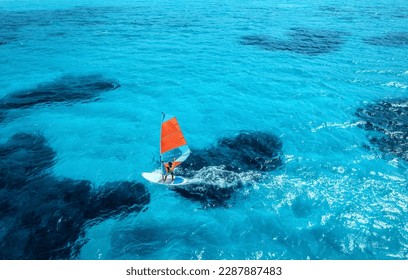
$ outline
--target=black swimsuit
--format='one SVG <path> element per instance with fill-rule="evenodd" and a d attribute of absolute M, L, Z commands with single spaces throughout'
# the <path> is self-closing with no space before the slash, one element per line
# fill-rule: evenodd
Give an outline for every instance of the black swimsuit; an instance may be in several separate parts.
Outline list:
<path fill-rule="evenodd" d="M 173 171 L 171 171 L 171 167 L 170 166 L 166 166 L 167 173 L 173 174 L 174 173 L 174 169 Z"/>

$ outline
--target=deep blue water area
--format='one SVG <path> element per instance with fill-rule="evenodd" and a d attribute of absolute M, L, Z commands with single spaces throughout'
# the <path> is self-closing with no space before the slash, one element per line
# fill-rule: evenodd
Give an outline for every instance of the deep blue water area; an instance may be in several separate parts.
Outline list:
<path fill-rule="evenodd" d="M 0 259 L 342 259 L 408 259 L 408 30 L 408 8 L 404 0 L 352 1 L 348 0 L 276 1 L 269 0 L 243 1 L 129 1 L 64 0 L 24 1 L 2 0 L 0 7 Z M 140 174 L 158 169 L 161 112 L 176 116 L 192 151 L 191 156 L 175 172 L 191 180 L 185 187 L 168 187 L 148 183 Z"/>

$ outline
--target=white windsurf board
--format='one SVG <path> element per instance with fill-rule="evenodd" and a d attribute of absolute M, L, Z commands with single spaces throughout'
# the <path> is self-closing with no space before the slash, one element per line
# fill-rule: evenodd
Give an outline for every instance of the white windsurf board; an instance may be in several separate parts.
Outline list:
<path fill-rule="evenodd" d="M 172 178 L 170 174 L 167 177 L 166 181 L 164 183 L 162 174 L 157 172 L 142 172 L 142 176 L 147 180 L 151 182 L 156 184 L 171 185 L 184 185 L 188 183 L 188 179 L 185 178 L 181 176 L 174 176 L 174 180 L 172 182 Z"/>

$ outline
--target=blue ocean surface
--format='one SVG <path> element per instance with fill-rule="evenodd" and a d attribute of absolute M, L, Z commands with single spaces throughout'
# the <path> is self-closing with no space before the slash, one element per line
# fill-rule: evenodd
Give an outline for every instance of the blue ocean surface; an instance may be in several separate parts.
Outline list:
<path fill-rule="evenodd" d="M 0 0 L 0 259 L 249 259 L 408 259 L 408 8 L 405 0 L 313 0 L 173 1 L 39 0 L 22 1 Z M 149 183 L 140 175 L 158 168 L 161 112 L 176 116 L 193 153 L 176 173 L 192 178 L 193 184 L 181 188 L 170 188 Z"/>

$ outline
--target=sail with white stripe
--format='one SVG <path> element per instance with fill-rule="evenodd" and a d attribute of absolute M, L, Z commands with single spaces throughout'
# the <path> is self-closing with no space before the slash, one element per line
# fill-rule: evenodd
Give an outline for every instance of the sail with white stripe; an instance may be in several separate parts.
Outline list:
<path fill-rule="evenodd" d="M 173 162 L 175 158 L 174 167 L 179 165 L 187 159 L 191 152 L 186 140 L 184 136 L 177 120 L 174 116 L 167 115 L 163 113 L 161 126 L 160 145 L 160 157 L 162 164 L 163 169 L 169 162 Z"/>

